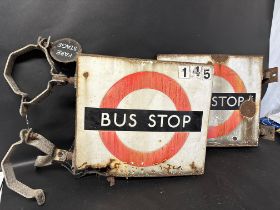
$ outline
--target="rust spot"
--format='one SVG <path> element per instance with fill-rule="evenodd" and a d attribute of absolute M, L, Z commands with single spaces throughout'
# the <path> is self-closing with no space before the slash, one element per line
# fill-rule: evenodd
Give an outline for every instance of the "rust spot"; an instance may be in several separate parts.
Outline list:
<path fill-rule="evenodd" d="M 86 80 L 88 78 L 89 74 L 88 72 L 84 72 L 83 75 L 85 78 Z"/>
<path fill-rule="evenodd" d="M 172 170 L 172 165 L 168 164 L 166 165 L 169 167 L 163 168 L 167 170 L 167 173 L 170 173 L 171 168 Z"/>
<path fill-rule="evenodd" d="M 254 117 L 256 112 L 256 105 L 254 101 L 250 98 L 250 99 L 243 102 L 240 107 L 240 111 L 241 115 L 245 117 L 250 118 Z"/>
<path fill-rule="evenodd" d="M 108 166 L 112 169 L 119 169 L 121 164 L 122 163 L 118 162 L 114 159 L 110 159 Z"/>
<path fill-rule="evenodd" d="M 174 166 L 173 165 L 174 169 L 180 170 L 178 169 L 182 170 L 181 166 L 176 167 Z"/>
<path fill-rule="evenodd" d="M 166 173 L 173 174 L 176 172 L 173 170 L 182 170 L 181 166 L 176 166 L 169 164 L 165 164 L 168 166 L 166 167 L 161 167 L 161 169 L 164 169 L 168 172 Z M 176 173 L 178 173 L 177 171 Z"/>
<path fill-rule="evenodd" d="M 78 168 L 78 169 L 82 168 L 87 165 L 87 162 L 85 162 L 81 164 Z"/>
<path fill-rule="evenodd" d="M 190 166 L 193 171 L 197 171 L 198 170 L 194 162 L 194 160 L 190 165 Z"/>
<path fill-rule="evenodd" d="M 58 157 L 62 157 L 63 155 L 63 154 L 60 150 L 58 153 Z"/>
<path fill-rule="evenodd" d="M 228 55 L 216 54 L 212 54 L 214 55 L 211 55 L 212 60 L 216 63 L 221 63 L 219 64 L 223 63 L 226 63 L 229 57 Z"/>
<path fill-rule="evenodd" d="M 114 163 L 113 168 L 118 169 L 119 168 L 121 164 L 119 163 Z"/>
<path fill-rule="evenodd" d="M 80 166 L 77 168 L 79 169 L 83 168 L 88 169 L 96 169 L 94 170 L 99 169 L 100 171 L 101 172 L 106 172 L 106 173 L 112 169 L 117 168 L 119 168 L 120 164 L 121 163 L 116 162 L 116 160 L 115 159 L 111 159 L 107 162 L 101 163 L 90 165 L 86 162 L 85 162 Z"/>
<path fill-rule="evenodd" d="M 92 170 L 96 171 L 97 174 L 102 174 L 106 176 L 108 176 L 113 170 L 117 170 L 118 171 L 121 165 L 121 163 L 114 159 L 109 159 L 107 162 L 95 164 L 89 164 L 86 162 L 82 163 L 79 167 L 76 167 L 80 170 L 88 170 L 88 171 Z M 120 170 L 121 173 L 123 173 L 123 170 Z M 109 185 L 112 186 L 112 183 Z M 117 172 L 116 174 L 118 174 Z"/>
<path fill-rule="evenodd" d="M 28 133 L 28 131 L 25 135 L 26 139 L 27 137 L 27 141 L 30 140 L 34 140 L 38 139 L 38 136 L 40 136 L 36 133 L 32 132 Z"/>

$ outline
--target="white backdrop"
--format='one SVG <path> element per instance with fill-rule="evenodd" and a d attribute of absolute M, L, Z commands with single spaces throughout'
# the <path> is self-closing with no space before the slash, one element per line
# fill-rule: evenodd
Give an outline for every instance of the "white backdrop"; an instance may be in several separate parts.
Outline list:
<path fill-rule="evenodd" d="M 274 67 L 278 67 L 278 73 L 280 73 L 279 71 L 280 67 L 280 0 L 275 0 L 275 1 L 272 24 L 271 31 L 270 40 L 269 61 L 269 66 L 270 68 Z M 273 114 L 279 113 L 280 116 L 280 83 L 278 79 L 278 82 L 269 84 L 267 91 L 261 103 L 261 108 L 260 117 L 269 116 Z"/>

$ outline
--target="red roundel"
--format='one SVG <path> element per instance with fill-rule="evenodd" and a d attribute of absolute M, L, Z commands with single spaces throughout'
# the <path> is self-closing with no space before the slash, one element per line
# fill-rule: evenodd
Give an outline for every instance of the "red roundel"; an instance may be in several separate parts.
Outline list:
<path fill-rule="evenodd" d="M 216 126 L 210 126 L 208 129 L 208 138 L 215 138 L 227 135 L 233 131 L 240 123 L 242 121 L 242 117 L 239 110 L 234 110 L 234 111 L 228 119 L 224 122 L 223 123 Z M 214 71 L 215 71 L 214 75 L 222 78 L 229 82 L 231 86 L 232 86 L 235 93 L 246 93 L 247 91 L 245 86 L 243 82 L 236 72 L 224 65 L 220 64 L 214 64 Z"/>
<path fill-rule="evenodd" d="M 188 97 L 183 88 L 173 79 L 163 74 L 155 72 L 139 72 L 128 75 L 117 82 L 108 90 L 101 103 L 100 108 L 117 108 L 122 99 L 132 92 L 141 89 L 152 89 L 160 91 L 169 97 L 173 102 L 178 111 L 191 111 L 191 106 Z M 164 162 L 172 157 L 180 150 L 187 140 L 189 133 L 187 132 L 175 132 L 171 139 L 162 147 L 154 151 L 148 152 L 141 152 L 128 147 L 120 140 L 115 131 L 99 131 L 100 136 L 107 149 L 116 157 L 120 160 L 128 164 L 141 167 L 155 165 Z"/>

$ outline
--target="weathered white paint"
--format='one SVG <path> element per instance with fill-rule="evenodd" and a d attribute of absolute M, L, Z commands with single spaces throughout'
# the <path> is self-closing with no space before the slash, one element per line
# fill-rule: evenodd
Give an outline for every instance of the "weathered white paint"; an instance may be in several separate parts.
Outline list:
<path fill-rule="evenodd" d="M 197 78 L 183 79 L 178 79 L 178 70 L 182 65 L 190 67 L 198 66 L 194 64 L 174 62 L 121 58 L 105 56 L 85 55 L 79 55 L 77 65 L 77 101 L 76 124 L 76 134 L 74 158 L 74 166 L 76 170 L 83 170 L 87 168 L 107 168 L 107 172 L 111 175 L 128 177 L 133 176 L 175 176 L 180 175 L 203 174 L 205 158 L 208 121 L 212 83 L 212 79 L 206 80 Z M 184 90 L 187 94 L 193 111 L 203 111 L 202 126 L 201 132 L 190 132 L 186 142 L 178 152 L 169 159 L 154 165 L 144 167 L 138 166 L 134 166 L 133 162 L 129 163 L 122 162 L 117 157 L 110 153 L 103 143 L 98 131 L 84 129 L 84 107 L 91 107 L 99 108 L 102 100 L 107 91 L 118 81 L 124 77 L 130 74 L 143 71 L 148 72 L 157 72 L 166 75 L 176 81 Z M 140 89 L 129 94 L 120 102 L 117 108 L 128 109 L 169 110 L 176 110 L 175 106 L 169 97 L 159 91 L 151 89 Z M 117 131 L 117 135 L 126 146 L 140 152 L 152 152 L 160 148 L 169 142 L 172 132 L 150 132 L 128 131 Z M 208 68 L 213 72 L 212 66 L 208 65 L 198 64 Z"/>
<path fill-rule="evenodd" d="M 258 146 L 259 128 L 259 109 L 261 94 L 261 87 L 263 64 L 263 60 L 262 56 L 249 56 L 227 55 L 221 55 L 220 58 L 225 61 L 220 62 L 227 66 L 237 73 L 242 80 L 247 90 L 247 93 L 256 93 L 256 111 L 255 115 L 252 119 L 248 119 L 244 118 L 238 126 L 231 132 L 227 135 L 221 135 L 218 137 L 208 139 L 208 146 L 220 146 L 224 147 L 231 146 Z M 193 62 L 200 63 L 220 63 L 212 56 L 207 54 L 203 55 L 187 54 L 170 54 L 162 55 L 158 55 L 157 59 L 165 61 Z M 210 119 L 209 126 L 215 126 L 219 125 L 227 120 L 233 111 L 231 110 L 210 110 Z M 224 79 L 220 77 L 214 76 L 213 82 L 213 86 L 212 93 L 230 93 L 234 92 L 232 87 L 229 82 Z"/>

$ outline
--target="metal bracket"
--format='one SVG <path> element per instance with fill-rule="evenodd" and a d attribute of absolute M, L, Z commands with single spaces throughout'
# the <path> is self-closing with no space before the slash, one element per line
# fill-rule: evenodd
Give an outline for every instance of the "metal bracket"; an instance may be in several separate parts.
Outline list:
<path fill-rule="evenodd" d="M 21 96 L 21 102 L 19 112 L 21 116 L 26 116 L 26 121 L 28 126 L 27 114 L 28 108 L 31 105 L 38 103 L 49 95 L 52 89 L 56 85 L 65 85 L 69 83 L 75 83 L 75 77 L 68 77 L 61 73 L 57 73 L 54 63 L 49 54 L 49 49 L 51 45 L 50 41 L 50 37 L 46 38 L 39 37 L 36 44 L 30 44 L 11 53 L 8 57 L 4 71 L 4 76 L 14 93 Z M 11 145 L 7 153 L 2 160 L 1 165 L 7 187 L 21 195 L 27 198 L 35 198 L 39 206 L 45 203 L 45 195 L 42 189 L 35 189 L 31 188 L 17 180 L 14 171 L 10 158 L 17 147 L 21 144 L 25 143 L 34 147 L 35 147 L 45 153 L 46 155 L 37 156 L 34 166 L 38 167 L 42 167 L 50 165 L 56 162 L 67 168 L 69 171 L 73 171 L 71 165 L 69 162 L 72 158 L 72 153 L 66 150 L 56 148 L 54 144 L 39 134 L 34 132 L 30 129 L 23 129 L 20 133 L 20 140 Z M 44 53 L 48 63 L 50 66 L 50 74 L 52 78 L 49 82 L 45 90 L 44 90 L 32 99 L 28 99 L 28 94 L 24 92 L 19 88 L 12 75 L 14 64 L 17 58 L 17 57 L 34 50 L 40 50 Z"/>
<path fill-rule="evenodd" d="M 271 126 L 260 124 L 260 137 L 264 139 L 274 141 L 275 139 L 275 128 L 272 126 Z"/>
<path fill-rule="evenodd" d="M 39 156 L 36 158 L 35 165 L 37 167 L 43 167 L 52 164 L 53 162 L 57 162 L 61 163 L 64 162 L 70 158 L 72 153 L 65 150 L 55 148 L 55 145 L 41 135 L 36 133 L 32 133 L 32 129 L 23 129 L 20 133 L 20 140 L 13 144 L 10 148 L 7 153 L 4 157 L 1 163 L 1 167 L 4 174 L 5 180 L 7 187 L 21 195 L 27 198 L 36 198 L 38 205 L 43 205 L 45 202 L 45 195 L 42 189 L 35 189 L 31 188 L 17 180 L 14 171 L 13 166 L 10 159 L 15 149 L 21 144 L 25 143 L 35 147 L 46 154 L 45 156 Z"/>
<path fill-rule="evenodd" d="M 274 82 L 278 82 L 278 68 L 276 67 L 272 68 L 270 68 L 264 71 L 264 75 L 263 79 L 262 84 L 266 84 Z"/>
<path fill-rule="evenodd" d="M 21 116 L 25 116 L 27 113 L 28 107 L 33 104 L 39 103 L 42 100 L 49 95 L 52 89 L 55 85 L 62 85 L 67 84 L 67 76 L 63 74 L 59 73 L 60 74 L 57 73 L 53 62 L 49 54 L 48 49 L 48 48 L 50 44 L 50 36 L 48 39 L 40 37 L 39 36 L 37 43 L 38 44 L 32 44 L 26 45 L 26 46 L 11 53 L 8 57 L 5 67 L 4 72 L 4 76 L 14 93 L 21 96 L 21 103 L 19 111 Z M 48 63 L 50 66 L 50 73 L 52 77 L 53 78 L 49 81 L 46 89 L 32 99 L 28 100 L 28 94 L 22 91 L 18 86 L 12 76 L 13 67 L 16 59 L 17 57 L 34 50 L 40 50 L 44 52 L 46 58 Z"/>

